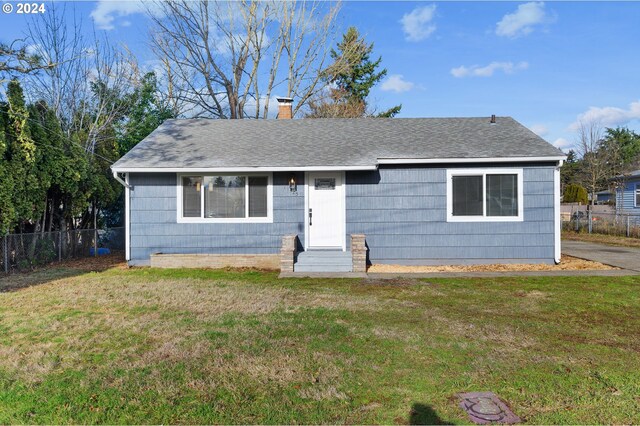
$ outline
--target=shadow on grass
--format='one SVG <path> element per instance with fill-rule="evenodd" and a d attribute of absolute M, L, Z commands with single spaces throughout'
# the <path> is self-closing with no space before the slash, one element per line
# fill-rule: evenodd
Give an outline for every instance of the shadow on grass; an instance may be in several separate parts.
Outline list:
<path fill-rule="evenodd" d="M 0 274 L 0 293 L 17 291 L 22 289 L 44 284 L 60 279 L 78 276 L 90 272 L 101 272 L 111 268 L 120 266 L 124 267 L 124 254 L 117 252 L 111 255 L 101 256 L 94 258 L 89 258 L 66 260 L 60 263 L 55 263 L 30 271 L 13 273 L 8 275 Z"/>
<path fill-rule="evenodd" d="M 452 425 L 453 423 L 446 421 L 439 417 L 437 413 L 429 405 L 418 403 L 414 403 L 412 406 L 409 417 L 409 423 L 412 425 Z"/>

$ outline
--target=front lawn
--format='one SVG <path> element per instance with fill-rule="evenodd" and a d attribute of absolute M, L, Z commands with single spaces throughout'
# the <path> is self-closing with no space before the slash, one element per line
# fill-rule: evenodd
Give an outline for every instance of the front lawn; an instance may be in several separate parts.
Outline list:
<path fill-rule="evenodd" d="M 640 277 L 569 277 L 371 281 L 314 279 L 278 279 L 272 273 L 177 270 L 115 269 L 89 274 L 55 267 L 23 277 L 0 278 L 0 291 L 15 279 L 32 280 L 33 285 L 0 294 L 0 423 L 467 423 L 466 415 L 459 410 L 456 393 L 490 390 L 500 395 L 526 423 L 640 423 Z"/>

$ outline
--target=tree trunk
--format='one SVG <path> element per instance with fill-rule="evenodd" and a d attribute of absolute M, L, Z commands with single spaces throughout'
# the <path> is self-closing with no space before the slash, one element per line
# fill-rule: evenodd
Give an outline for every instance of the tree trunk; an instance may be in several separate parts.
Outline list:
<path fill-rule="evenodd" d="M 49 219 L 48 227 L 47 232 L 52 232 L 53 225 L 54 219 L 55 196 L 53 196 L 49 205 L 50 208 Z"/>

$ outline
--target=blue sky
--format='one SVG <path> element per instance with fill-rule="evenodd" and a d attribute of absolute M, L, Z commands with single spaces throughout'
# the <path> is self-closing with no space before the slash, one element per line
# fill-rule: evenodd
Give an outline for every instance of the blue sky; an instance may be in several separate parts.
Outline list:
<path fill-rule="evenodd" d="M 574 127 L 579 118 L 597 119 L 605 126 L 625 125 L 640 131 L 640 2 L 392 2 L 344 1 L 338 21 L 341 31 L 353 25 L 375 46 L 374 54 L 382 57 L 389 76 L 372 92 L 371 99 L 381 110 L 402 102 L 401 117 L 488 116 L 492 114 L 512 116 L 552 143 L 566 150 L 576 139 Z M 153 59 L 147 45 L 147 20 L 141 12 L 140 2 L 124 1 L 74 2 L 77 13 L 115 41 L 127 44 L 142 63 Z M 14 13 L 0 15 L 0 40 L 5 42 L 22 37 L 27 19 Z"/>

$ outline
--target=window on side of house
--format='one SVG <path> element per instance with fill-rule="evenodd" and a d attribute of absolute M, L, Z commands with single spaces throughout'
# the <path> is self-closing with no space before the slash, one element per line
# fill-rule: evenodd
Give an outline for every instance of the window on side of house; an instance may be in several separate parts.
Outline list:
<path fill-rule="evenodd" d="M 200 195 L 202 183 L 202 177 L 194 176 L 184 176 L 182 179 L 182 195 L 183 217 L 201 217 L 201 208 Z"/>
<path fill-rule="evenodd" d="M 452 169 L 447 171 L 447 220 L 455 222 L 474 221 L 522 221 L 522 169 Z"/>
<path fill-rule="evenodd" d="M 479 176 L 452 176 L 453 194 L 453 216 L 479 216 L 483 215 L 483 178 L 480 174 Z"/>
<path fill-rule="evenodd" d="M 640 183 L 635 185 L 635 207 L 640 207 Z"/>
<path fill-rule="evenodd" d="M 271 202 L 272 194 L 271 175 L 214 174 L 209 175 L 181 176 L 179 180 L 180 184 L 178 190 L 182 195 L 178 197 L 181 203 L 178 207 L 178 221 L 183 222 L 267 222 L 271 221 Z"/>

